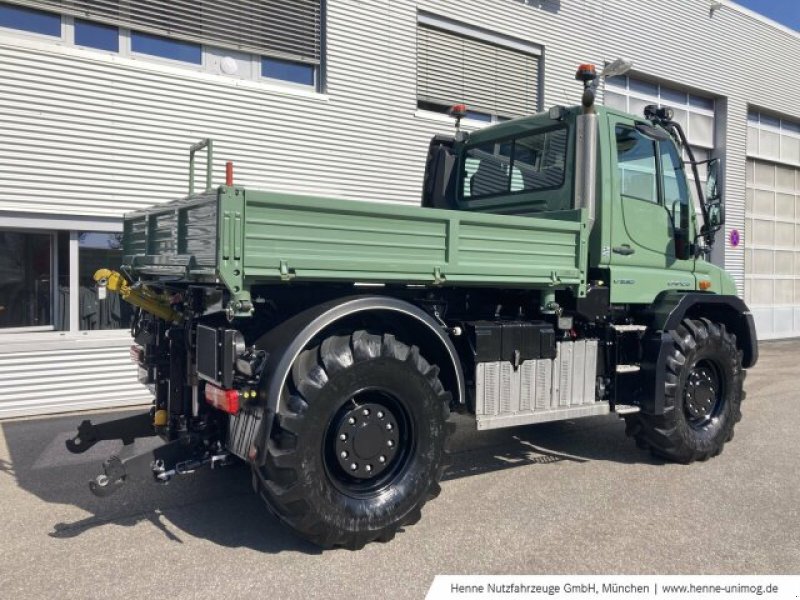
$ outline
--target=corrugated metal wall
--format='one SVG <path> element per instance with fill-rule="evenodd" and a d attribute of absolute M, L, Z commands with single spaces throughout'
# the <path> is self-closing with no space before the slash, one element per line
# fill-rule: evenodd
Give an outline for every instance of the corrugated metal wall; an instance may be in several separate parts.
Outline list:
<path fill-rule="evenodd" d="M 0 418 L 24 415 L 52 413 L 112 406 L 122 406 L 149 402 L 149 392 L 136 381 L 136 367 L 130 362 L 127 340 L 116 339 L 99 345 L 97 341 L 48 344 L 43 348 L 34 349 L 28 345 L 26 349 L 0 352 Z"/>
<path fill-rule="evenodd" d="M 711 14 L 707 0 L 641 1 L 538 0 L 435 0 L 399 2 L 388 0 L 327 0 L 324 94 L 286 90 L 261 82 L 237 80 L 140 59 L 108 55 L 44 42 L 20 42 L 7 35 L 0 40 L 0 211 L 110 217 L 184 194 L 187 186 L 187 146 L 204 136 L 216 139 L 217 179 L 221 181 L 223 160 L 235 160 L 237 181 L 249 186 L 385 202 L 418 202 L 427 141 L 434 132 L 451 129 L 448 121 L 417 111 L 415 70 L 417 9 L 543 46 L 542 83 L 544 105 L 577 103 L 581 90 L 572 77 L 577 63 L 600 62 L 622 56 L 634 59 L 636 71 L 728 99 L 717 104 L 727 107 L 717 139 L 726 147 L 725 191 L 728 203 L 727 235 L 733 227 L 743 231 L 746 116 L 748 103 L 797 116 L 798 92 L 788 79 L 800 54 L 800 39 L 725 6 Z M 70 408 L 122 403 L 137 397 L 122 340 L 114 351 L 87 343 L 78 350 L 70 343 L 36 357 L 25 352 L 0 353 L 0 376 L 21 382 L 40 381 L 43 372 L 51 372 L 52 386 L 35 410 L 58 406 Z M 6 388 L 0 402 L 4 414 L 18 414 L 37 403 L 37 396 L 26 396 L 23 382 L 13 393 Z M 743 251 L 726 246 L 724 261 L 741 287 L 743 280 Z M 124 392 L 100 392 L 106 369 L 125 382 Z M 99 369 L 96 359 L 108 355 L 111 362 Z M 73 365 L 76 374 L 66 374 L 65 364 Z"/>

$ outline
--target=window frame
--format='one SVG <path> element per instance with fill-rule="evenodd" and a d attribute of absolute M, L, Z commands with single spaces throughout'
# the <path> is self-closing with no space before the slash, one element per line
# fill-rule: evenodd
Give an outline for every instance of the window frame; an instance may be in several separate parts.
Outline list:
<path fill-rule="evenodd" d="M 129 339 L 130 333 L 129 328 L 85 330 L 80 329 L 79 308 L 80 270 L 79 236 L 81 232 L 122 233 L 122 222 L 118 220 L 42 217 L 25 213 L 13 213 L 8 215 L 0 230 L 25 233 L 51 234 L 51 298 L 54 316 L 58 308 L 57 281 L 59 277 L 58 264 L 58 234 L 64 232 L 70 233 L 66 249 L 69 274 L 68 284 L 70 289 L 68 310 L 69 318 L 69 328 L 62 330 L 55 329 L 55 325 L 17 328 L 0 328 L 0 342 L 14 344 L 15 350 L 20 345 L 33 344 L 69 340 L 83 340 L 90 339 L 94 341 Z M 0 346 L 0 355 L 5 351 Z"/>
<path fill-rule="evenodd" d="M 567 180 L 566 175 L 567 168 L 563 168 L 560 184 L 534 189 L 525 189 L 514 191 L 510 190 L 514 157 L 515 139 L 529 137 L 536 134 L 543 134 L 558 130 L 565 130 L 567 139 L 564 149 L 564 165 L 568 163 L 569 157 L 570 133 L 572 128 L 566 123 L 559 123 L 533 131 L 505 136 L 481 143 L 465 145 L 459 156 L 458 163 L 459 182 L 457 187 L 456 202 L 466 207 L 499 197 L 512 199 L 521 196 L 529 194 L 557 190 L 563 188 Z M 482 195 L 481 196 L 464 198 L 465 167 L 467 158 L 467 153 L 470 149 L 488 144 L 501 145 L 506 142 L 511 142 L 511 147 L 509 164 L 508 191 L 499 193 Z"/>

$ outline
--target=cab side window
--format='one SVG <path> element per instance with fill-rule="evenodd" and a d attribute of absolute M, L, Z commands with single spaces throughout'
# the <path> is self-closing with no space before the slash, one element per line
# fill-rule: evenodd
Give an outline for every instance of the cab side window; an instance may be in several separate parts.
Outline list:
<path fill-rule="evenodd" d="M 675 146 L 670 143 L 660 143 L 660 157 L 663 176 L 663 189 L 665 205 L 668 210 L 674 214 L 676 223 L 683 222 L 679 219 L 685 215 L 688 219 L 688 208 L 691 198 L 688 187 L 684 163 Z"/>
<path fill-rule="evenodd" d="M 642 134 L 633 127 L 621 125 L 617 125 L 615 131 L 617 154 L 617 186 L 622 196 L 633 198 L 657 204 L 659 202 L 657 181 L 656 142 Z"/>

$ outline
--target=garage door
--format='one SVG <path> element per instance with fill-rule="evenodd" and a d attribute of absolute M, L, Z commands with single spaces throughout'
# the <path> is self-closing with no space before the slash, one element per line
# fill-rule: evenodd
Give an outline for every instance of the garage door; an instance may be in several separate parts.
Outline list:
<path fill-rule="evenodd" d="M 749 113 L 745 224 L 745 300 L 754 314 L 759 338 L 764 339 L 800 336 L 800 124 L 752 111 Z"/>

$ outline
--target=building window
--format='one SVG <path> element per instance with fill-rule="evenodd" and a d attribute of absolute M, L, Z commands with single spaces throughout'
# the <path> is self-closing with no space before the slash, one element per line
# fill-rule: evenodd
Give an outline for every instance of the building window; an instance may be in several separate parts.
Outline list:
<path fill-rule="evenodd" d="M 17 6 L 5 4 L 0 4 L 0 27 L 15 29 L 27 32 L 50 36 L 61 37 L 61 18 L 59 14 Z"/>
<path fill-rule="evenodd" d="M 644 116 L 644 107 L 651 104 L 673 108 L 675 121 L 683 128 L 692 147 L 714 148 L 714 99 L 676 89 L 666 85 L 641 80 L 634 77 L 622 76 L 606 79 L 604 102 L 606 106 L 623 110 L 640 118 Z"/>
<path fill-rule="evenodd" d="M 417 102 L 420 109 L 444 112 L 453 104 L 464 103 L 478 120 L 496 120 L 533 114 L 540 108 L 539 78 L 540 60 L 540 48 L 529 43 L 500 36 L 425 14 L 420 14 L 417 30 Z"/>
<path fill-rule="evenodd" d="M 308 64 L 266 57 L 263 57 L 261 63 L 262 77 L 290 82 L 308 86 L 313 86 L 315 83 L 315 76 L 316 70 L 314 66 Z"/>
<path fill-rule="evenodd" d="M 66 250 L 66 244 L 59 244 L 59 237 L 49 232 L 34 232 L 10 230 L 1 230 L 0 235 L 0 331 L 29 331 L 62 329 L 67 324 L 64 319 L 64 301 L 61 286 L 68 283 L 67 263 L 58 258 L 57 250 Z"/>
<path fill-rule="evenodd" d="M 80 19 L 75 19 L 74 24 L 74 45 L 88 47 L 111 52 L 119 52 L 120 43 L 120 39 L 119 29 L 114 26 L 106 25 Z"/>
<path fill-rule="evenodd" d="M 34 5 L 52 6 L 53 13 L 0 3 L 0 26 L 61 37 L 62 18 L 74 23 L 74 40 L 67 41 L 78 46 L 113 52 L 129 52 L 123 42 L 130 32 L 130 51 L 142 57 L 151 56 L 202 66 L 203 70 L 226 76 L 254 79 L 266 78 L 318 89 L 320 85 L 320 65 L 322 58 L 322 0 L 294 0 L 290 3 L 280 0 L 204 0 L 173 2 L 166 0 L 152 0 L 145 3 L 126 3 L 123 11 L 117 2 L 98 2 L 94 0 L 37 0 Z"/>
<path fill-rule="evenodd" d="M 765 159 L 794 166 L 800 166 L 800 122 L 772 115 L 756 110 L 750 110 L 748 115 L 747 156 Z"/>
<path fill-rule="evenodd" d="M 118 268 L 122 259 L 122 233 L 82 232 L 78 235 L 79 251 L 79 272 L 79 330 L 117 329 L 129 327 L 132 312 L 129 304 L 121 300 L 119 295 L 110 293 L 103 299 L 99 299 L 93 275 L 99 268 Z"/>
<path fill-rule="evenodd" d="M 198 44 L 171 39 L 167 37 L 132 31 L 130 36 L 131 40 L 131 52 L 140 53 L 167 59 L 201 65 L 202 61 L 202 47 Z"/>

